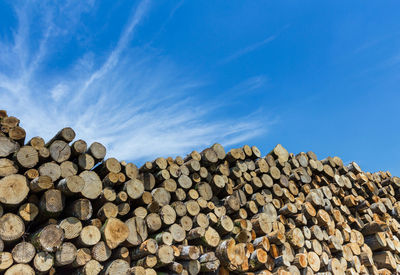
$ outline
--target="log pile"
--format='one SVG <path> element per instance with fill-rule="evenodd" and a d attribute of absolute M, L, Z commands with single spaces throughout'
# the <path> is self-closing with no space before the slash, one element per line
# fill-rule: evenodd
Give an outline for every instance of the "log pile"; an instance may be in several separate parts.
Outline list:
<path fill-rule="evenodd" d="M 84 140 L 75 140 L 75 131 L 70 128 L 61 129 L 49 142 L 38 136 L 26 141 L 26 131 L 19 126 L 19 120 L 0 110 L 0 272 L 7 274 L 216 274 L 394 274 L 400 271 L 400 178 L 392 176 L 389 172 L 364 173 L 355 162 L 345 165 L 339 157 L 328 157 L 319 161 L 313 152 L 291 154 L 279 144 L 263 158 L 257 147 L 245 146 L 226 152 L 219 143 L 200 152 L 194 151 L 185 157 L 160 158 L 144 163 L 139 169 L 135 164 L 106 157 L 106 148 L 97 142 L 88 145 Z"/>

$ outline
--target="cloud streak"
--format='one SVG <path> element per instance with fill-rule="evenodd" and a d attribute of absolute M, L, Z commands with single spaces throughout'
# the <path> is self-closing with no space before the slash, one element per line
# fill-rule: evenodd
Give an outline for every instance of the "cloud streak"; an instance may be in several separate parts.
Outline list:
<path fill-rule="evenodd" d="M 149 7 L 149 0 L 145 0 L 140 2 L 138 6 L 134 11 L 133 15 L 130 20 L 126 28 L 120 37 L 116 47 L 113 50 L 109 56 L 104 64 L 100 68 L 90 75 L 89 79 L 85 82 L 81 90 L 77 95 L 76 99 L 80 100 L 79 99 L 81 96 L 88 88 L 93 82 L 107 74 L 110 70 L 118 64 L 119 58 L 123 50 L 126 48 L 127 44 L 131 39 L 133 32 L 135 28 L 139 23 Z"/>
<path fill-rule="evenodd" d="M 59 15 L 56 7 L 46 3 L 46 9 L 33 9 L 29 6 L 15 6 L 18 21 L 18 25 L 12 41 L 1 41 L 0 59 L 4 65 L 0 67 L 0 107 L 8 110 L 10 114 L 19 117 L 29 137 L 40 135 L 46 139 L 50 138 L 62 127 L 71 126 L 77 131 L 77 138 L 85 139 L 89 143 L 99 140 L 108 147 L 108 156 L 114 156 L 122 159 L 141 162 L 158 156 L 179 155 L 185 154 L 194 149 L 201 149 L 217 141 L 227 146 L 237 145 L 266 131 L 257 114 L 250 114 L 245 117 L 231 115 L 227 119 L 214 113 L 230 106 L 211 100 L 201 100 L 196 94 L 207 88 L 201 84 L 202 80 L 179 68 L 167 57 L 145 47 L 133 48 L 128 45 L 151 7 L 150 1 L 144 0 L 134 7 L 132 13 L 115 46 L 107 55 L 104 62 L 98 62 L 99 56 L 94 52 L 87 50 L 74 60 L 72 66 L 58 72 L 48 71 L 45 65 L 52 60 L 51 49 L 63 50 L 62 39 L 74 35 L 80 24 L 79 20 L 71 19 L 67 29 L 59 24 L 55 17 Z M 63 14 L 72 18 L 84 17 L 94 3 L 70 2 L 61 8 Z M 33 40 L 31 26 L 34 21 L 39 24 L 47 26 L 40 35 L 40 40 Z M 264 78 L 255 78 L 241 84 L 240 89 L 253 88 L 262 84 Z"/>
<path fill-rule="evenodd" d="M 239 83 L 231 89 L 235 94 L 239 94 L 248 93 L 259 89 L 264 87 L 268 81 L 268 78 L 264 75 L 259 75 L 251 77 L 250 77 Z"/>
<path fill-rule="evenodd" d="M 277 36 L 276 35 L 272 35 L 259 42 L 255 43 L 237 51 L 226 58 L 221 62 L 223 63 L 227 63 L 238 58 L 255 50 L 271 42 L 276 39 Z"/>
<path fill-rule="evenodd" d="M 289 25 L 285 25 L 282 29 L 278 31 L 278 33 L 267 37 L 261 41 L 257 42 L 253 44 L 238 50 L 221 61 L 221 65 L 222 64 L 228 63 L 242 56 L 254 51 L 263 46 L 273 41 L 278 37 L 281 32 L 289 27 Z"/>

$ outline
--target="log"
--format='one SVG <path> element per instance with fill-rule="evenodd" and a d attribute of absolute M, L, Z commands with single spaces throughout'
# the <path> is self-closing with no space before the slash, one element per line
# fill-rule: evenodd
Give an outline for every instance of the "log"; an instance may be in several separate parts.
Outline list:
<path fill-rule="evenodd" d="M 118 214 L 118 208 L 115 204 L 110 202 L 106 202 L 103 206 L 101 206 L 97 213 L 97 217 L 103 222 L 109 218 L 116 218 Z"/>
<path fill-rule="evenodd" d="M 35 273 L 32 267 L 26 264 L 17 264 L 12 266 L 3 274 L 8 275 L 17 275 L 19 274 L 34 275 Z"/>
<path fill-rule="evenodd" d="M 93 260 L 88 261 L 83 267 L 79 268 L 76 272 L 78 274 L 90 275 L 95 274 L 95 275 L 100 273 L 103 269 L 104 268 L 98 261 L 91 259 Z"/>
<path fill-rule="evenodd" d="M 177 181 L 179 186 L 184 189 L 186 190 L 191 188 L 192 186 L 192 180 L 186 175 L 182 174 L 178 179 Z"/>
<path fill-rule="evenodd" d="M 50 157 L 50 151 L 49 149 L 45 147 L 40 147 L 42 148 L 37 149 L 39 157 L 39 163 L 47 162 Z"/>
<path fill-rule="evenodd" d="M 39 208 L 42 216 L 45 217 L 58 217 L 61 213 L 63 210 L 65 206 L 65 199 L 63 195 L 59 190 L 55 189 L 52 189 L 45 191 L 40 200 Z"/>
<path fill-rule="evenodd" d="M 106 148 L 101 143 L 97 142 L 93 142 L 88 149 L 88 151 L 87 152 L 94 158 L 96 162 L 103 160 L 106 154 Z"/>
<path fill-rule="evenodd" d="M 27 178 L 28 182 L 30 180 L 32 180 L 39 176 L 39 173 L 37 169 L 32 169 L 34 168 L 30 169 L 29 169 L 25 171 L 23 175 Z"/>
<path fill-rule="evenodd" d="M 158 249 L 156 254 L 157 258 L 157 262 L 156 267 L 159 267 L 167 265 L 173 262 L 174 258 L 174 254 L 173 250 L 171 246 L 163 245 L 161 245 Z"/>
<path fill-rule="evenodd" d="M 147 240 L 142 242 L 137 248 L 135 248 L 132 254 L 132 258 L 133 260 L 140 259 L 144 257 L 150 255 L 155 255 L 159 248 L 157 242 L 153 239 L 147 239 Z"/>
<path fill-rule="evenodd" d="M 31 236 L 31 242 L 35 247 L 36 249 L 48 252 L 55 252 L 61 245 L 64 239 L 64 232 L 60 226 L 54 224 L 50 224 L 40 229 Z"/>
<path fill-rule="evenodd" d="M 184 229 L 179 225 L 175 223 L 169 227 L 169 231 L 171 234 L 174 241 L 180 243 L 178 242 L 182 242 L 185 239 L 186 235 L 186 233 Z"/>
<path fill-rule="evenodd" d="M 221 236 L 227 235 L 228 234 L 233 231 L 234 225 L 232 220 L 229 216 L 225 215 L 224 215 L 222 216 L 221 216 L 218 222 L 215 227 L 215 228 Z"/>
<path fill-rule="evenodd" d="M 104 273 L 105 275 L 122 274 L 128 274 L 129 270 L 129 263 L 121 259 L 117 259 L 110 262 L 105 266 Z"/>
<path fill-rule="evenodd" d="M 233 195 L 229 195 L 224 201 L 224 204 L 227 214 L 231 214 L 238 211 L 240 208 L 240 202 L 237 196 Z"/>
<path fill-rule="evenodd" d="M 201 155 L 201 159 L 200 161 L 206 166 L 210 165 L 217 162 L 218 161 L 218 157 L 216 153 L 213 149 L 209 148 L 208 148 L 204 150 L 199 154 Z"/>
<path fill-rule="evenodd" d="M 304 236 L 300 228 L 294 228 L 292 229 L 286 233 L 286 241 L 287 239 L 289 243 L 296 248 L 300 248 L 304 246 Z"/>
<path fill-rule="evenodd" d="M 36 252 L 35 248 L 31 243 L 27 242 L 24 241 L 17 244 L 12 250 L 12 257 L 15 262 L 25 264 L 30 262 L 35 256 Z"/>
<path fill-rule="evenodd" d="M 59 165 L 57 163 L 53 162 L 46 162 L 40 166 L 38 170 L 40 175 L 43 176 L 49 176 L 52 180 L 52 182 L 56 182 L 61 176 L 61 169 Z"/>
<path fill-rule="evenodd" d="M 61 173 L 61 177 L 63 178 L 67 178 L 68 177 L 77 175 L 78 171 L 78 165 L 71 161 L 65 161 L 60 164 Z"/>
<path fill-rule="evenodd" d="M 177 262 L 172 262 L 172 263 L 168 265 L 168 269 L 171 271 L 180 274 L 178 273 L 182 273 L 183 269 L 183 265 Z"/>
<path fill-rule="evenodd" d="M 162 223 L 161 219 L 159 215 L 155 213 L 150 213 L 152 214 L 147 215 L 145 220 L 146 222 L 147 227 L 150 233 L 151 232 L 155 232 L 157 231 L 161 228 L 162 224 Z"/>
<path fill-rule="evenodd" d="M 169 232 L 161 232 L 154 236 L 154 238 L 158 244 L 162 245 L 163 244 L 168 245 L 172 245 L 173 239 L 172 234 Z"/>
<path fill-rule="evenodd" d="M 91 248 L 91 252 L 92 258 L 93 259 L 99 262 L 104 262 L 108 260 L 111 257 L 112 251 L 107 245 L 104 241 L 101 241 L 97 243 Z"/>
<path fill-rule="evenodd" d="M 16 206 L 20 204 L 27 197 L 29 190 L 26 177 L 18 174 L 13 174 L 0 179 L 0 202 L 4 204 L 12 206 Z"/>
<path fill-rule="evenodd" d="M 68 206 L 67 207 L 67 213 L 77 218 L 82 221 L 88 220 L 92 217 L 93 211 L 92 205 L 89 199 L 79 199 L 74 201 Z"/>
<path fill-rule="evenodd" d="M 102 178 L 103 185 L 106 187 L 113 188 L 115 188 L 116 186 L 120 187 L 119 186 L 126 181 L 126 176 L 122 173 L 115 173 L 111 172 L 109 173 L 103 177 Z"/>
<path fill-rule="evenodd" d="M 328 269 L 332 274 L 336 275 L 343 274 L 344 272 L 344 271 L 339 260 L 335 258 L 329 260 Z"/>
<path fill-rule="evenodd" d="M 122 165 L 122 170 L 125 175 L 130 179 L 134 179 L 138 178 L 139 172 L 139 170 L 135 164 L 131 163 L 127 163 L 126 165 Z"/>
<path fill-rule="evenodd" d="M 84 183 L 83 189 L 81 190 L 81 194 L 86 198 L 91 199 L 95 199 L 101 194 L 102 190 L 102 183 L 100 179 L 96 173 L 92 171 L 83 171 L 79 176 L 83 179 Z"/>
<path fill-rule="evenodd" d="M 169 204 L 171 199 L 171 194 L 163 188 L 159 187 L 161 188 L 155 188 L 151 193 L 152 196 L 154 201 L 158 203 L 159 207 L 160 205 L 161 207 Z"/>
<path fill-rule="evenodd" d="M 129 274 L 140 275 L 146 275 L 146 271 L 145 268 L 144 268 L 140 266 L 134 266 L 132 267 L 131 267 L 129 271 L 131 273 Z"/>
<path fill-rule="evenodd" d="M 321 263 L 319 258 L 317 254 L 316 253 L 311 251 L 312 252 L 308 252 L 307 257 L 309 267 L 315 272 L 317 272 L 321 269 L 320 268 Z"/>
<path fill-rule="evenodd" d="M 105 222 L 101 230 L 101 231 L 103 238 L 108 246 L 112 249 L 116 248 L 116 247 L 127 239 L 129 235 L 129 229 L 127 225 L 118 219 L 116 218 L 110 218 L 105 221 Z"/>
<path fill-rule="evenodd" d="M 192 261 L 188 261 L 182 262 L 184 268 L 190 275 L 194 275 L 199 274 L 201 267 L 199 261 L 195 260 L 190 260 Z"/>
<path fill-rule="evenodd" d="M 95 226 L 93 225 L 89 225 L 84 227 L 83 227 L 79 235 L 78 240 L 79 245 L 88 247 L 93 246 L 99 242 L 101 238 L 101 233 L 99 229 Z"/>
<path fill-rule="evenodd" d="M 73 263 L 76 258 L 77 254 L 77 249 L 74 244 L 73 244 L 69 242 L 64 242 L 57 250 L 55 254 L 55 265 L 58 266 L 65 266 Z"/>
<path fill-rule="evenodd" d="M 272 229 L 270 221 L 270 218 L 264 213 L 261 213 L 254 215 L 252 219 L 250 221 L 254 230 L 256 234 L 266 234 L 270 233 Z"/>
<path fill-rule="evenodd" d="M 102 229 L 101 228 L 103 224 L 101 220 L 97 218 L 94 218 L 90 220 L 88 224 L 91 225 L 92 225 L 98 228 L 98 229 Z"/>
<path fill-rule="evenodd" d="M 20 146 L 18 143 L 8 138 L 9 137 L 0 136 L 0 157 L 7 157 L 10 155 L 15 153 L 19 150 Z"/>
<path fill-rule="evenodd" d="M 136 266 L 140 266 L 146 268 L 150 268 L 154 267 L 157 263 L 157 257 L 153 255 L 149 255 L 140 259 L 136 262 Z"/>
<path fill-rule="evenodd" d="M 364 238 L 366 244 L 370 247 L 372 251 L 381 250 L 385 249 L 387 246 L 387 242 L 386 237 L 384 232 L 378 232 L 378 233 L 371 235 L 366 236 L 365 239 Z"/>
<path fill-rule="evenodd" d="M 54 140 L 49 147 L 50 155 L 52 159 L 53 160 L 58 163 L 61 163 L 68 160 L 70 158 L 71 154 L 71 149 L 67 143 L 65 141 L 61 140 Z"/>
<path fill-rule="evenodd" d="M 75 141 L 74 141 L 71 146 L 71 155 L 75 157 L 80 155 L 86 152 L 87 150 L 87 144 L 84 140 L 80 139 Z"/>
<path fill-rule="evenodd" d="M 126 215 L 130 212 L 131 208 L 129 203 L 122 203 L 117 206 L 118 210 L 118 216 L 121 217 Z"/>
<path fill-rule="evenodd" d="M 143 194 L 145 190 L 143 182 L 138 179 L 134 179 L 127 181 L 124 185 L 124 189 L 130 198 L 135 199 L 136 199 L 140 198 Z"/>
<path fill-rule="evenodd" d="M 169 205 L 166 205 L 162 207 L 160 211 L 160 216 L 163 223 L 163 224 L 168 225 L 170 225 L 174 223 L 176 219 L 176 213 L 174 209 Z"/>
<path fill-rule="evenodd" d="M 210 247 L 217 247 L 220 241 L 220 236 L 216 230 L 213 227 L 209 226 L 206 230 L 204 235 L 201 239 L 203 245 Z"/>
<path fill-rule="evenodd" d="M 95 163 L 95 159 L 89 154 L 85 153 L 78 155 L 78 165 L 81 170 L 90 170 L 94 167 Z"/>
<path fill-rule="evenodd" d="M 6 158 L 0 158 L 0 177 L 5 177 L 17 173 L 19 168 L 18 167 L 13 161 Z"/>
<path fill-rule="evenodd" d="M 82 230 L 83 227 L 81 222 L 78 218 L 74 217 L 68 217 L 60 221 L 59 225 L 60 227 L 64 232 L 64 238 L 68 240 L 74 239 L 77 238 Z"/>
<path fill-rule="evenodd" d="M 383 251 L 381 252 L 375 252 L 373 256 L 373 259 L 375 263 L 378 268 L 386 268 L 393 271 L 394 270 L 396 269 L 397 264 L 395 259 L 390 251 Z"/>
<path fill-rule="evenodd" d="M 103 177 L 109 173 L 114 173 L 118 174 L 121 170 L 122 168 L 120 162 L 115 158 L 109 158 L 105 160 L 94 169 L 99 176 L 102 177 Z"/>
<path fill-rule="evenodd" d="M 37 136 L 32 138 L 26 143 L 29 145 L 33 147 L 34 149 L 39 150 L 39 149 L 44 147 L 45 145 L 44 139 L 41 137 Z"/>
<path fill-rule="evenodd" d="M 163 187 L 166 191 L 171 192 L 175 192 L 177 188 L 177 184 L 175 180 L 170 178 L 171 179 L 164 180 L 162 184 L 161 183 L 161 187 Z"/>
<path fill-rule="evenodd" d="M 46 175 L 41 175 L 43 176 L 39 176 L 34 179 L 30 181 L 29 186 L 30 191 L 37 193 L 42 192 L 49 189 L 53 188 L 54 186 L 53 182 L 51 177 Z"/>
<path fill-rule="evenodd" d="M 33 265 L 35 269 L 38 273 L 43 274 L 47 272 L 53 267 L 54 263 L 54 259 L 53 255 L 47 252 L 41 251 L 36 254 L 33 261 Z M 26 273 L 21 273 L 24 274 Z"/>
<path fill-rule="evenodd" d="M 289 154 L 287 150 L 280 144 L 279 144 L 275 146 L 275 147 L 270 153 L 272 156 L 278 159 L 282 162 L 284 162 L 288 161 L 289 157 Z"/>
<path fill-rule="evenodd" d="M 225 159 L 226 155 L 225 149 L 224 148 L 221 144 L 217 143 L 216 143 L 212 145 L 211 148 L 216 154 L 219 160 L 221 160 Z M 254 152 L 255 150 L 258 155 L 258 150 L 255 146 L 253 149 Z"/>
<path fill-rule="evenodd" d="M 190 230 L 187 235 L 187 240 L 197 240 L 205 236 L 206 229 L 201 227 L 197 227 Z"/>
<path fill-rule="evenodd" d="M 217 259 L 214 260 L 206 262 L 200 264 L 200 271 L 203 272 L 209 272 L 213 273 L 217 271 L 219 269 L 220 265 L 220 261 Z"/>
<path fill-rule="evenodd" d="M 25 203 L 20 206 L 18 210 L 18 215 L 22 218 L 24 222 L 31 222 L 35 220 L 39 213 L 39 208 L 33 203 Z"/>
<path fill-rule="evenodd" d="M 192 200 L 188 200 L 190 201 L 185 202 L 186 210 L 187 208 L 187 213 L 191 216 L 196 216 L 200 213 L 200 209 L 201 210 L 199 205 L 196 201 Z"/>
<path fill-rule="evenodd" d="M 11 128 L 8 133 L 9 138 L 17 142 L 21 145 L 24 145 L 25 141 L 26 134 L 25 130 L 22 127 L 16 126 L 12 128 Z"/>
<path fill-rule="evenodd" d="M 126 240 L 126 245 L 130 246 L 134 246 L 138 245 L 147 239 L 148 234 L 147 230 L 147 226 L 143 218 L 139 217 L 133 217 L 124 222 L 126 226 L 127 226 L 129 230 L 129 234 Z"/>
<path fill-rule="evenodd" d="M 75 132 L 72 128 L 68 127 L 66 127 L 62 129 L 50 140 L 48 142 L 46 145 L 47 147 L 50 146 L 53 142 L 57 140 L 61 140 L 67 143 L 71 142 L 75 137 L 76 136 Z"/>
<path fill-rule="evenodd" d="M 58 182 L 56 187 L 66 195 L 69 196 L 75 195 L 81 193 L 85 185 L 85 181 L 79 176 L 75 175 L 71 175 L 62 179 Z"/>
<path fill-rule="evenodd" d="M 14 261 L 11 253 L 7 252 L 0 252 L 0 272 L 4 272 L 6 270 L 11 266 L 12 266 Z"/>
<path fill-rule="evenodd" d="M 111 259 L 121 259 L 127 261 L 129 264 L 131 261 L 131 257 L 130 252 L 128 248 L 124 246 L 120 246 L 122 247 L 119 247 L 113 251 L 112 250 L 112 254 Z"/>
<path fill-rule="evenodd" d="M 76 257 L 72 264 L 73 267 L 79 267 L 83 266 L 88 262 L 91 260 L 91 250 L 88 248 L 80 248 L 78 249 L 77 250 Z"/>
<path fill-rule="evenodd" d="M 21 218 L 18 216 L 14 214 L 10 213 L 7 213 L 0 217 L 0 238 L 6 243 L 15 241 L 22 237 L 22 236 L 25 232 L 25 226 Z"/>
<path fill-rule="evenodd" d="M 264 250 L 260 248 L 258 248 L 254 250 L 250 257 L 249 262 L 249 267 L 251 270 L 255 270 L 261 268 L 267 262 L 268 256 L 267 252 Z"/>
<path fill-rule="evenodd" d="M 298 268 L 305 269 L 307 267 L 308 263 L 308 257 L 307 253 L 299 253 L 297 254 L 296 254 L 293 261 L 293 265 L 297 266 Z"/>
<path fill-rule="evenodd" d="M 199 213 L 198 215 L 193 218 L 193 223 L 196 228 L 198 226 L 206 228 L 209 226 L 209 220 L 206 214 L 202 213 Z"/>
<path fill-rule="evenodd" d="M 180 254 L 177 258 L 179 259 L 188 260 L 197 260 L 200 256 L 200 251 L 199 247 L 195 246 L 190 246 L 180 245 L 178 247 Z"/>

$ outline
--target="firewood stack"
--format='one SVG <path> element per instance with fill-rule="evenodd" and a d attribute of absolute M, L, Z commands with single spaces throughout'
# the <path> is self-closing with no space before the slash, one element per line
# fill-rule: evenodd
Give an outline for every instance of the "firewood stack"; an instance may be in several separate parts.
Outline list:
<path fill-rule="evenodd" d="M 70 128 L 63 128 L 47 143 L 40 136 L 25 141 L 26 132 L 19 125 L 19 120 L 0 110 L 0 271 L 7 275 L 21 274 L 254 274 L 394 274 L 400 271 L 400 191 L 400 178 L 391 176 L 390 172 L 364 173 L 355 162 L 345 165 L 339 157 L 329 157 L 319 161 L 313 152 L 290 154 L 279 144 L 264 158 L 256 147 L 245 146 L 226 152 L 219 143 L 199 152 L 194 151 L 184 158 L 158 158 L 138 168 L 135 164 L 106 157 L 106 147 L 96 142 L 88 146 L 84 140 L 75 140 L 75 132 Z"/>

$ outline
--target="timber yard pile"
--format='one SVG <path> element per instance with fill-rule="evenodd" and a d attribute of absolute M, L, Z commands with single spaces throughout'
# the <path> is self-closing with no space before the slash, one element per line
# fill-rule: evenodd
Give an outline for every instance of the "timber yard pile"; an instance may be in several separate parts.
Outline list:
<path fill-rule="evenodd" d="M 218 143 L 200 152 L 194 151 L 185 157 L 158 158 L 138 168 L 135 164 L 106 157 L 106 147 L 96 142 L 88 146 L 84 140 L 75 140 L 75 132 L 70 128 L 64 128 L 46 143 L 40 136 L 25 141 L 26 134 L 17 119 L 0 110 L 0 272 L 7 274 L 258 274 L 394 274 L 400 271 L 400 179 L 387 172 L 364 173 L 355 162 L 345 165 L 339 157 L 329 157 L 319 161 L 313 152 L 290 154 L 280 144 L 264 157 L 256 147 L 244 146 L 227 152 Z"/>

